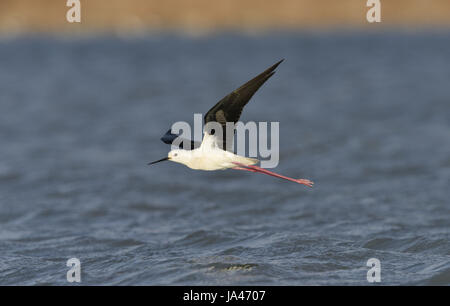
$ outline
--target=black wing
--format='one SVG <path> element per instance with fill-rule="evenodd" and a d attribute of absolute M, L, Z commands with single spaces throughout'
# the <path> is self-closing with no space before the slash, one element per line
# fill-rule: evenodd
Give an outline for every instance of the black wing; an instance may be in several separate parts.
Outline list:
<path fill-rule="evenodd" d="M 181 141 L 179 147 L 181 149 L 188 149 L 192 150 L 199 147 L 201 143 L 193 141 L 194 140 L 180 139 Z M 164 143 L 168 144 L 172 144 L 173 142 L 179 135 L 175 134 L 172 133 L 170 128 L 166 133 L 161 139 Z M 183 143 L 185 147 L 183 147 Z"/>
<path fill-rule="evenodd" d="M 232 135 L 226 135 L 226 122 L 231 122 L 235 123 L 238 122 L 243 109 L 257 90 L 274 74 L 277 67 L 284 59 L 283 59 L 272 66 L 254 78 L 243 85 L 226 96 L 207 112 L 204 117 L 205 125 L 209 122 L 217 122 L 222 126 L 223 138 L 222 148 L 227 149 L 226 142 L 227 138 L 230 142 Z M 213 130 L 211 134 L 214 134 Z"/>

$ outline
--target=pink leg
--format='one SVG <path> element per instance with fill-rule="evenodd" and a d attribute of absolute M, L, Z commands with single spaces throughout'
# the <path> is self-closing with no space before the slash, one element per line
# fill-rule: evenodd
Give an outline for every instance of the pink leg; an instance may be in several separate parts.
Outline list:
<path fill-rule="evenodd" d="M 245 167 L 235 167 L 231 169 L 238 170 L 243 170 L 253 172 L 257 172 L 256 170 L 244 168 Z"/>
<path fill-rule="evenodd" d="M 239 166 L 232 169 L 243 170 L 244 170 L 266 174 L 271 176 L 280 178 L 291 181 L 308 186 L 309 187 L 313 187 L 313 182 L 306 179 L 295 179 L 278 174 L 257 166 L 247 166 L 243 164 L 235 162 L 233 163 Z"/>

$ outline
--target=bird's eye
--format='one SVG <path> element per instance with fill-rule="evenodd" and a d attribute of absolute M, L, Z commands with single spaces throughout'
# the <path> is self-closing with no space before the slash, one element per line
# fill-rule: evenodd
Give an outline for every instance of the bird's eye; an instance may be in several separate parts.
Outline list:
<path fill-rule="evenodd" d="M 176 153 L 174 153 L 174 157 L 175 157 L 179 154 Z"/>

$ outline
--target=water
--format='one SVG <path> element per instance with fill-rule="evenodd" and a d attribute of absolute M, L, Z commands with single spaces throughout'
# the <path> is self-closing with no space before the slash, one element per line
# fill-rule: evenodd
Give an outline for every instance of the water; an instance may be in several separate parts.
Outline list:
<path fill-rule="evenodd" d="M 165 35 L 129 38 L 106 37 L 76 38 L 23 37 L 0 39 L 0 285 L 66 285 L 67 259 L 80 258 L 83 285 L 366 285 L 367 259 L 380 259 L 382 284 L 421 285 L 450 284 L 450 187 L 450 32 L 398 33 L 276 33 L 258 36 L 228 34 L 199 38 Z M 193 112 L 204 112 L 226 94 L 281 58 L 286 59 L 275 75 L 254 97 L 243 113 L 241 120 L 280 121 L 280 163 L 276 171 L 290 176 L 313 179 L 317 185 L 313 189 L 263 175 L 237 171 L 199 172 L 171 162 L 148 167 L 145 163 L 165 156 L 169 148 L 158 140 L 172 123 L 181 120 L 193 122 Z"/>

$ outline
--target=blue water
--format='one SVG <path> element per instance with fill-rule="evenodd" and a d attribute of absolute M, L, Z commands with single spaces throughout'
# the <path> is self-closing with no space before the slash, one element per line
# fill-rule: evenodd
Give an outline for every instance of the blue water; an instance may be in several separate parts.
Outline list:
<path fill-rule="evenodd" d="M 168 34 L 135 38 L 105 37 L 78 38 L 22 37 L 0 38 L 0 285 L 66 285 L 66 260 L 79 257 L 82 267 L 82 285 L 366 285 L 367 259 L 378 258 L 381 263 L 381 285 L 450 285 L 450 32 L 400 33 L 313 32 L 280 33 L 256 36 L 225 34 L 196 38 Z M 158 140 L 174 121 L 193 121 L 193 113 L 205 112 L 223 96 L 281 58 L 286 59 L 277 72 L 258 92 L 244 111 L 241 120 L 280 121 L 280 163 L 276 171 L 294 177 L 309 178 L 317 183 L 313 189 L 263 175 L 237 171 L 200 172 L 169 162 L 149 167 L 145 163 L 165 156 L 170 148 Z"/>

